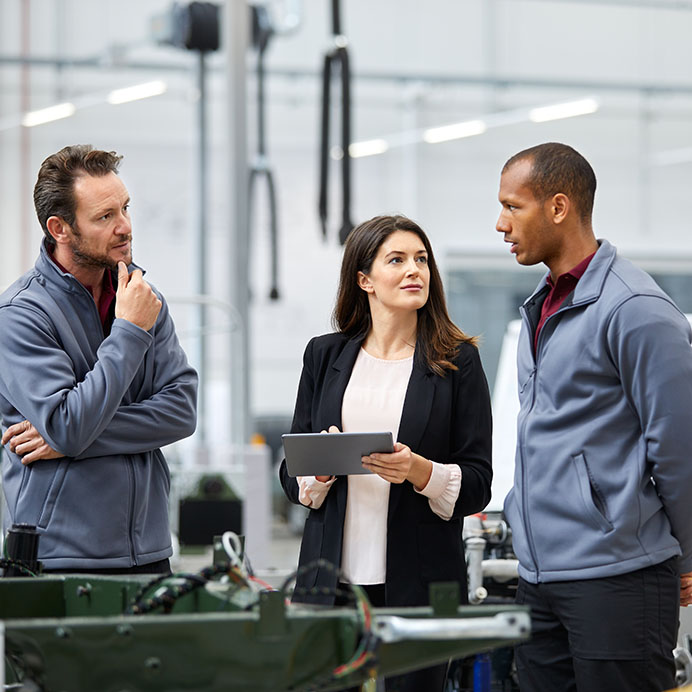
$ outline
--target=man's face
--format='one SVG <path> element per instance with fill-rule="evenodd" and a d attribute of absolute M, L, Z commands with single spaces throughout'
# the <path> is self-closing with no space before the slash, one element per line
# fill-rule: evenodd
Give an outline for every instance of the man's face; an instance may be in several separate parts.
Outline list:
<path fill-rule="evenodd" d="M 71 237 L 70 249 L 75 263 L 85 267 L 114 269 L 121 260 L 128 264 L 132 261 L 131 241 L 132 237 L 131 223 L 128 209 L 130 200 L 124 184 L 115 173 L 111 172 L 103 176 L 82 175 L 77 178 L 74 184 L 74 194 L 76 203 L 75 222 L 69 233 Z"/>
<path fill-rule="evenodd" d="M 544 202 L 537 200 L 528 184 L 533 163 L 529 158 L 513 163 L 501 176 L 499 198 L 502 208 L 496 224 L 496 230 L 504 235 L 504 241 L 511 244 L 511 250 L 520 265 L 532 265 L 543 262 L 549 266 L 552 259 L 559 254 L 559 234 L 548 217 L 549 200 Z"/>

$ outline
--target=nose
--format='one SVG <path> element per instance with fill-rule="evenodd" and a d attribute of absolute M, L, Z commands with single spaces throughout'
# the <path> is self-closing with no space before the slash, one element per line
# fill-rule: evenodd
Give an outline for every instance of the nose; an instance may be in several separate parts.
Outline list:
<path fill-rule="evenodd" d="M 415 258 L 411 258 L 408 264 L 407 271 L 407 275 L 418 275 L 419 271 L 419 266 Z"/>
<path fill-rule="evenodd" d="M 131 233 L 131 221 L 129 217 L 126 213 L 121 213 L 118 218 L 114 228 L 114 232 L 118 235 L 127 235 Z"/>
<path fill-rule="evenodd" d="M 502 209 L 497 220 L 496 225 L 496 229 L 498 232 L 505 233 L 509 232 L 511 229 L 507 216 L 506 211 Z"/>

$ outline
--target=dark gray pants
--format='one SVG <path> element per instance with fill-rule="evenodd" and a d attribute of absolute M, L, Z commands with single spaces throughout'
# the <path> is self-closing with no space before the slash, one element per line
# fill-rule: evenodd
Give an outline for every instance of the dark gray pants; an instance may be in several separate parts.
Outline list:
<path fill-rule="evenodd" d="M 532 637 L 516 648 L 516 660 L 521 692 L 658 692 L 675 687 L 675 668 L 672 652 L 676 645 L 679 616 L 679 580 L 676 557 L 660 564 L 623 575 L 598 579 L 532 584 L 519 579 L 516 603 L 531 607 Z"/>

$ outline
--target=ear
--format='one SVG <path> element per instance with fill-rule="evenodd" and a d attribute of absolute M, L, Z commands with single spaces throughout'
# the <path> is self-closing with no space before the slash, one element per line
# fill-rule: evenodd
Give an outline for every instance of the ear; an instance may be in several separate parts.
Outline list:
<path fill-rule="evenodd" d="M 359 271 L 357 276 L 357 280 L 359 287 L 367 293 L 374 293 L 374 288 L 368 276 L 363 273 L 364 272 Z"/>
<path fill-rule="evenodd" d="M 46 220 L 46 225 L 49 232 L 57 244 L 65 243 L 69 240 L 68 230 L 71 230 L 69 225 L 61 217 L 55 216 L 51 216 Z"/>
<path fill-rule="evenodd" d="M 570 199 L 564 193 L 558 193 L 549 200 L 549 214 L 552 221 L 557 224 L 562 223 L 568 215 L 572 206 Z"/>

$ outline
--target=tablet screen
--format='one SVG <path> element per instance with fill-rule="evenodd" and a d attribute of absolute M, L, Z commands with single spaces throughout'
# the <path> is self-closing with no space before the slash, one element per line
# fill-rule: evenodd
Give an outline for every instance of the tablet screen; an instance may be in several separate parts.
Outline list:
<path fill-rule="evenodd" d="M 367 474 L 372 472 L 362 466 L 361 457 L 376 452 L 393 453 L 393 440 L 391 432 L 342 432 L 338 433 L 304 433 L 284 434 L 282 438 L 289 476 L 340 475 Z"/>

